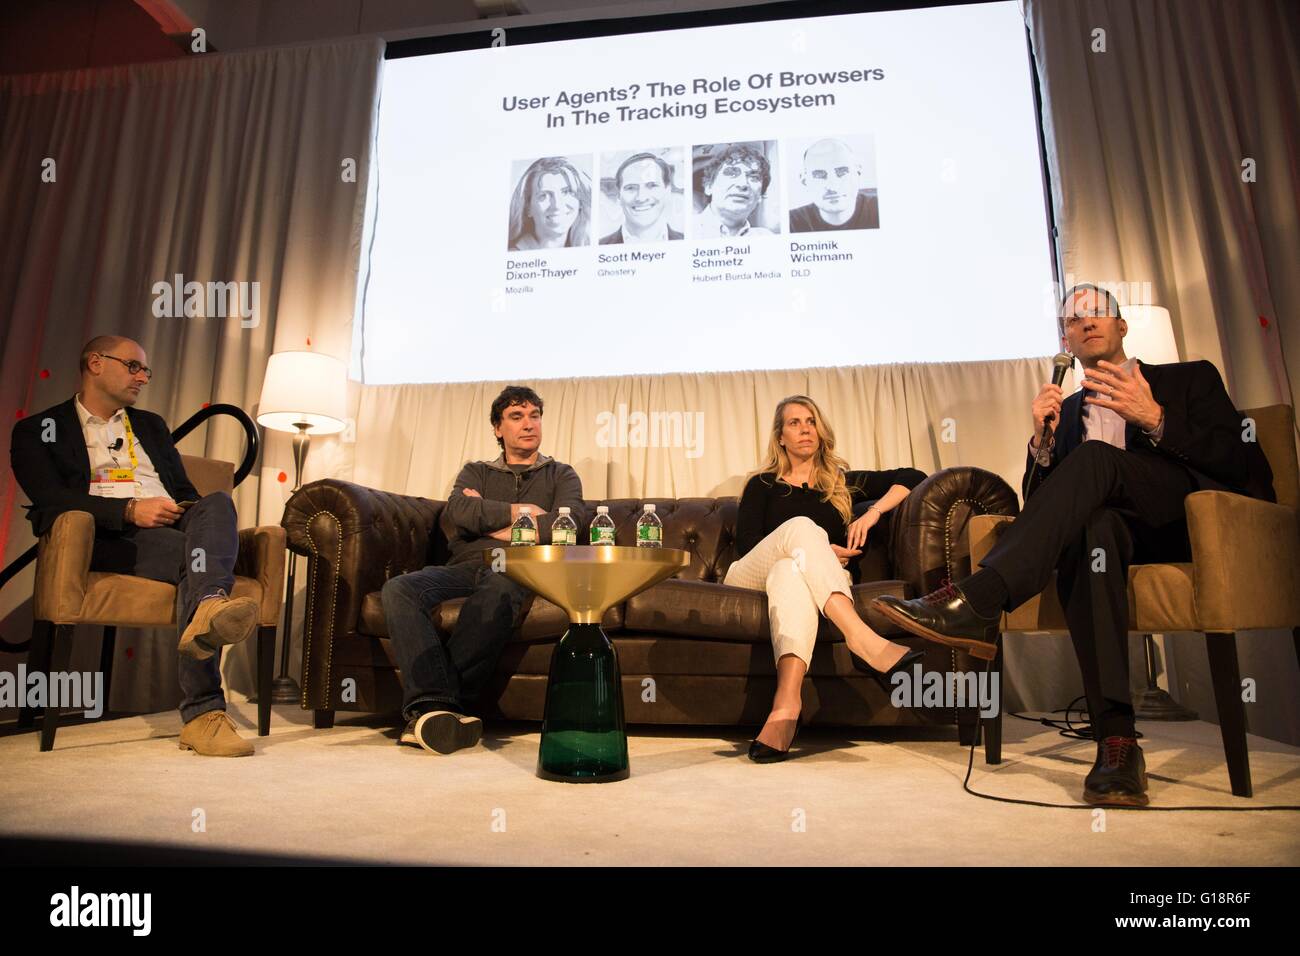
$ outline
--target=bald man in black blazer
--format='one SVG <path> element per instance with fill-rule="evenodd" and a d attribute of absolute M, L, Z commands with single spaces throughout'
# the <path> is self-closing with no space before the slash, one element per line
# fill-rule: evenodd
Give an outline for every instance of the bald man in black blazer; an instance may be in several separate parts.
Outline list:
<path fill-rule="evenodd" d="M 226 712 L 219 667 L 221 647 L 245 640 L 256 628 L 258 605 L 251 597 L 231 597 L 238 544 L 236 513 L 230 495 L 222 492 L 201 497 L 189 479 L 163 418 L 132 407 L 152 376 L 140 344 L 121 336 L 98 336 L 86 344 L 80 357 L 81 389 L 73 398 L 18 421 L 11 435 L 11 465 L 20 486 L 32 502 L 28 514 L 35 536 L 45 535 L 60 514 L 70 511 L 90 512 L 96 524 L 90 570 L 139 576 L 177 585 L 178 675 L 182 696 L 180 746 L 203 755 L 242 756 L 254 753 L 250 742 L 240 737 Z"/>

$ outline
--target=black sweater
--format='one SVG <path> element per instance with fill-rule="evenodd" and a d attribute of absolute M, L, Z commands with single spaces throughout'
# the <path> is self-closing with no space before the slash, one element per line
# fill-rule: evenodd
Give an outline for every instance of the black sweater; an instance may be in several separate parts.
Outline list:
<path fill-rule="evenodd" d="M 740 558 L 750 551 L 767 535 L 792 517 L 807 516 L 827 532 L 830 543 L 845 546 L 847 540 L 846 525 L 839 513 L 829 501 L 822 501 L 822 491 L 792 486 L 770 474 L 758 474 L 749 479 L 741 496 L 735 531 L 736 556 Z M 888 471 L 852 471 L 845 474 L 856 514 L 885 495 L 893 485 L 902 485 L 910 489 L 915 488 L 926 476 L 916 469 L 900 468 Z"/>

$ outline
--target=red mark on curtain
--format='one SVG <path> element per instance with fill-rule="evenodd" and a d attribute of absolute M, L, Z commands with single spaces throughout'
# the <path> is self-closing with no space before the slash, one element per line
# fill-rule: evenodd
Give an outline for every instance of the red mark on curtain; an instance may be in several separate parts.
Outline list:
<path fill-rule="evenodd" d="M 277 481 L 281 483 L 287 482 L 287 475 L 284 471 L 280 471 L 277 477 Z"/>
<path fill-rule="evenodd" d="M 42 369 L 38 376 L 42 379 L 48 379 L 50 375 L 49 369 Z"/>
<path fill-rule="evenodd" d="M 1261 327 L 1267 329 L 1270 324 L 1268 319 L 1262 315 L 1258 316 Z"/>

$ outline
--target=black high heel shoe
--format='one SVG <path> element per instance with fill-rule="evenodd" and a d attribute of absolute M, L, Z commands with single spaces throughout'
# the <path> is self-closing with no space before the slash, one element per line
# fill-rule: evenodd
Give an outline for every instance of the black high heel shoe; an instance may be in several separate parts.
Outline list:
<path fill-rule="evenodd" d="M 784 761 L 788 757 L 789 751 L 797 737 L 799 730 L 802 725 L 802 713 L 796 723 L 796 729 L 791 738 L 790 745 L 784 750 L 779 750 L 762 743 L 756 738 L 752 740 L 748 752 L 748 756 L 751 761 L 758 763 L 768 763 Z"/>
<path fill-rule="evenodd" d="M 882 672 L 874 668 L 862 658 L 849 650 L 854 667 L 859 671 L 875 679 L 882 689 L 887 693 L 892 692 L 891 679 L 894 674 L 909 670 L 911 666 L 921 661 L 925 653 L 923 648 L 914 648 L 909 650 L 886 672 Z"/>

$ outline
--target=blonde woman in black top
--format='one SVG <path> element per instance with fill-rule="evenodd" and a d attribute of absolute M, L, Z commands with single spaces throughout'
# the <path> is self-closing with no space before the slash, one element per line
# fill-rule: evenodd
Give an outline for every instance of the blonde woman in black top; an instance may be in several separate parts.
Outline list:
<path fill-rule="evenodd" d="M 846 482 L 846 462 L 836 454 L 834 433 L 814 401 L 799 394 L 785 398 L 777 405 L 764 464 L 748 479 L 741 498 L 736 527 L 737 560 L 729 566 L 723 584 L 766 591 L 778 682 L 771 712 L 748 753 L 758 763 L 784 759 L 797 732 L 801 703 L 801 686 L 812 655 L 820 616 L 824 614 L 840 629 L 857 668 L 874 676 L 888 689 L 888 677 L 918 661 L 924 653 L 890 641 L 875 632 L 856 612 L 850 590 L 852 580 L 847 564 L 861 554 L 872 526 L 905 498 L 919 473 L 909 469 L 873 474 L 865 487 L 851 488 Z M 853 500 L 869 500 L 868 494 L 879 499 L 859 518 L 853 519 Z"/>

